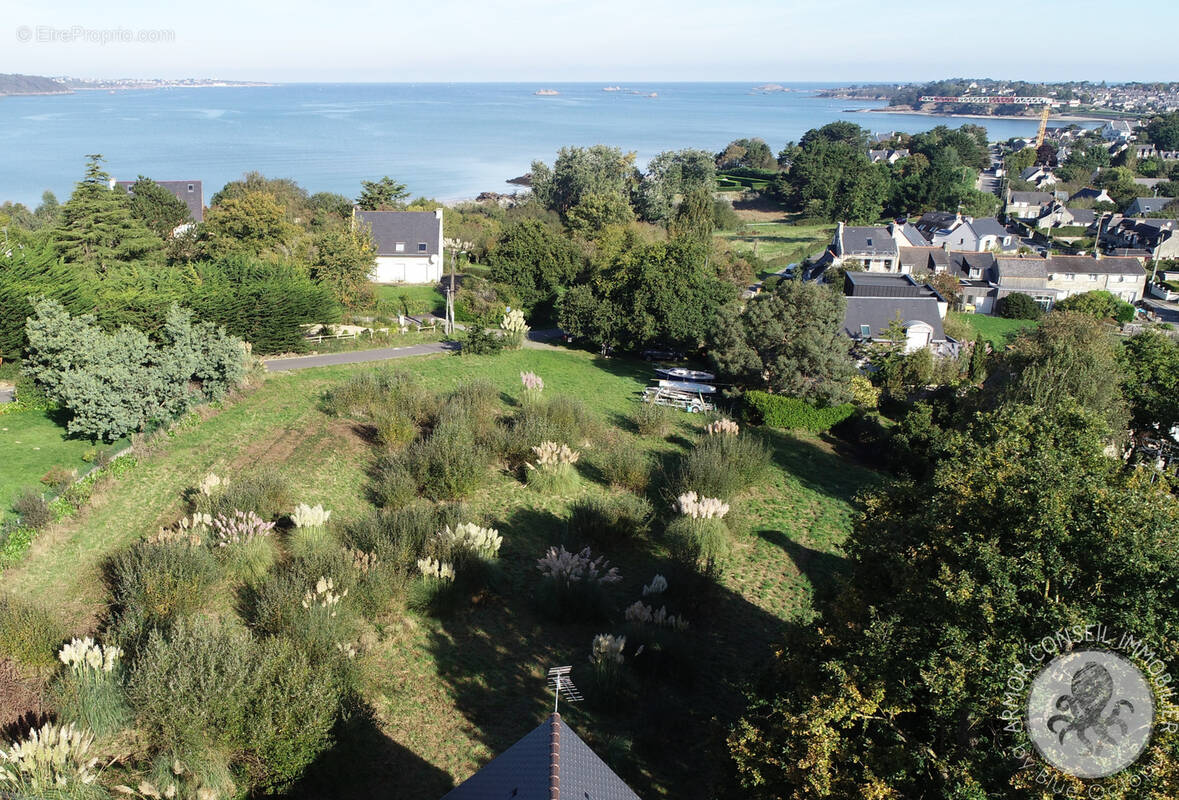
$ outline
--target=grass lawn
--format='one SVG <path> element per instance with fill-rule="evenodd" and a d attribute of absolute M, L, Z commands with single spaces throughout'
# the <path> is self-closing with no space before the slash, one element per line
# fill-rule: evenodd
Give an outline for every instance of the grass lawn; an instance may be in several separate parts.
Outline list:
<path fill-rule="evenodd" d="M 421 285 L 380 284 L 375 286 L 377 299 L 391 304 L 395 313 L 414 315 L 429 313 L 443 314 L 445 307 L 445 297 L 434 284 Z"/>
<path fill-rule="evenodd" d="M 970 326 L 978 336 L 989 342 L 994 348 L 1002 348 L 1007 342 L 1011 338 L 1020 331 L 1038 324 L 1035 320 L 1027 320 L 1009 319 L 987 315 L 956 312 L 950 312 L 951 317 Z"/>
<path fill-rule="evenodd" d="M 43 492 L 47 487 L 38 481 L 53 465 L 77 470 L 81 475 L 91 465 L 81 459 L 83 454 L 94 449 L 94 444 L 88 440 L 67 438 L 65 428 L 53 418 L 52 412 L 38 411 L 22 411 L 0 415 L 0 451 L 5 455 L 0 460 L 0 520 L 10 514 L 12 504 L 24 488 L 32 487 Z M 114 450 L 121 449 L 126 443 L 102 446 Z"/>
<path fill-rule="evenodd" d="M 377 790 L 389 796 L 434 800 L 539 723 L 551 702 L 543 676 L 550 665 L 571 664 L 584 676 L 592 636 L 620 630 L 622 619 L 600 624 L 556 624 L 535 606 L 536 561 L 549 545 L 565 541 L 568 507 L 578 497 L 611 491 L 596 478 L 592 445 L 585 447 L 578 484 L 565 496 L 541 495 L 498 468 L 468 501 L 471 517 L 497 527 L 504 538 L 501 583 L 472 606 L 438 619 L 398 608 L 376 622 L 378 641 L 360 660 L 363 690 L 374 720 L 361 750 L 341 746 L 324 757 L 295 795 L 369 796 Z M 875 473 L 845 461 L 820 439 L 763 431 L 774 457 L 770 478 L 734 506 L 749 530 L 735 537 L 735 556 L 721 579 L 693 592 L 670 571 L 658 536 L 637 535 L 605 552 L 625 577 L 616 592 L 620 610 L 641 596 L 641 586 L 660 570 L 674 582 L 667 602 L 690 620 L 692 676 L 646 683 L 640 708 L 601 709 L 588 703 L 561 706 L 568 721 L 643 797 L 704 796 L 725 769 L 724 734 L 741 706 L 741 686 L 758 672 L 784 628 L 813 616 L 813 600 L 841 567 L 841 544 L 851 524 L 854 494 L 878 480 Z M 375 452 L 357 423 L 328 417 L 317 408 L 322 392 L 370 364 L 270 375 L 258 389 L 196 425 L 182 426 L 128 475 L 100 486 L 89 508 L 38 535 L 26 560 L 4 573 L 5 588 L 54 612 L 78 630 L 93 631 L 108 598 L 100 576 L 103 559 L 183 515 L 182 493 L 210 470 L 230 476 L 258 465 L 277 464 L 292 482 L 295 501 L 322 503 L 343 521 L 369 509 L 363 486 Z M 520 394 L 519 371 L 534 370 L 545 379 L 545 394 L 571 395 L 595 412 L 605 427 L 597 441 L 618 437 L 667 467 L 699 435 L 704 420 L 676 412 L 674 430 L 664 439 L 637 436 L 627 419 L 636 394 L 651 376 L 649 364 L 560 350 L 525 350 L 488 357 L 431 356 L 400 361 L 391 366 L 417 374 L 434 389 L 446 389 L 476 377 L 498 387 L 506 410 Z M 649 496 L 662 507 L 671 499 L 656 493 Z"/>
<path fill-rule="evenodd" d="M 795 225 L 783 222 L 746 221 L 740 231 L 719 233 L 717 237 L 726 242 L 734 252 L 753 254 L 762 259 L 772 261 L 777 269 L 800 261 L 821 251 L 830 243 L 835 227 L 827 225 Z"/>

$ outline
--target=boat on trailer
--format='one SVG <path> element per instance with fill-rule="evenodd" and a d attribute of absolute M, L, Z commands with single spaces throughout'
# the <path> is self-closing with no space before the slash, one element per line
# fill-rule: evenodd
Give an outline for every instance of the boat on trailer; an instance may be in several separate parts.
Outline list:
<path fill-rule="evenodd" d="M 707 382 L 714 381 L 716 376 L 712 373 L 704 371 L 677 367 L 672 368 L 656 368 L 655 372 L 669 379 L 696 382 Z"/>

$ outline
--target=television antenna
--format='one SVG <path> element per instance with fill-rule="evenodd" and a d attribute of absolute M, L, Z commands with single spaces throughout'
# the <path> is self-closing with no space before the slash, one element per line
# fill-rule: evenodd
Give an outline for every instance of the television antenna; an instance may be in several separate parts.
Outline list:
<path fill-rule="evenodd" d="M 554 714 L 558 709 L 559 701 L 562 696 L 569 702 L 577 702 L 583 700 L 583 696 L 570 679 L 571 666 L 561 666 L 548 669 L 548 685 L 554 692 Z"/>

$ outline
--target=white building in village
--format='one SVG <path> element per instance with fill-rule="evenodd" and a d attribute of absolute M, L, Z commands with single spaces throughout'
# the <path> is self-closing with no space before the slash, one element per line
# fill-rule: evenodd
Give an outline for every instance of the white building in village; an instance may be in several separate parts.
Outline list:
<path fill-rule="evenodd" d="M 353 226 L 368 225 L 377 251 L 372 280 L 379 283 L 402 283 L 419 284 L 434 283 L 441 280 L 444 267 L 443 228 L 443 210 L 414 212 L 396 211 L 365 211 L 354 209 Z"/>

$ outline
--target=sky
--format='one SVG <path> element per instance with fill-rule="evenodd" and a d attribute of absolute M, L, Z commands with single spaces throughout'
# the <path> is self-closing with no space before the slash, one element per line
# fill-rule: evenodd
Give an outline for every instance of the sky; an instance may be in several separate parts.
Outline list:
<path fill-rule="evenodd" d="M 789 82 L 917 81 L 959 76 L 1051 80 L 1179 80 L 1173 25 L 1137 23 L 1113 11 L 1106 0 L 1040 0 L 1020 10 L 981 3 L 942 3 L 926 7 L 867 0 L 377 0 L 326 3 L 321 0 L 202 0 L 198 3 L 161 3 L 156 0 L 54 0 L 5 0 L 4 22 L 0 23 L 0 72 L 79 77 L 196 77 L 277 82 L 648 81 L 766 81 Z M 1133 5 L 1136 20 L 1173 20 L 1175 0 L 1144 0 Z M 1111 22 L 1126 26 L 1116 40 L 1108 34 Z"/>

